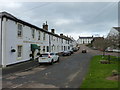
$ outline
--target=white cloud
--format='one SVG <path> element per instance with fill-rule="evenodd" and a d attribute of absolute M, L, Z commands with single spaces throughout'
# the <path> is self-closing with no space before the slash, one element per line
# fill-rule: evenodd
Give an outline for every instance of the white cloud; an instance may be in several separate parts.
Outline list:
<path fill-rule="evenodd" d="M 68 18 L 70 19 L 65 18 L 61 19 L 57 19 L 53 20 L 54 24 L 58 26 L 67 25 L 75 23 L 82 23 L 83 21 L 78 17 L 76 18 Z"/>
<path fill-rule="evenodd" d="M 57 19 L 55 23 L 55 25 L 62 25 L 69 24 L 73 21 L 72 20 L 68 19 Z"/>
<path fill-rule="evenodd" d="M 13 2 L 0 2 L 0 8 L 19 8 L 23 5 L 21 3 Z"/>

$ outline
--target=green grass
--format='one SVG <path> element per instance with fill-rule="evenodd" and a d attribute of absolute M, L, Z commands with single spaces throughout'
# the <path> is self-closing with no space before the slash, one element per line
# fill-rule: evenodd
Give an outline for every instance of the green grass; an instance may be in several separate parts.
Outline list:
<path fill-rule="evenodd" d="M 117 58 L 113 56 L 111 56 L 111 64 L 102 64 L 101 65 L 100 60 L 106 60 L 107 58 L 107 56 L 104 57 L 104 58 L 101 56 L 94 56 L 91 61 L 90 63 L 89 70 L 84 80 L 83 81 L 83 82 L 80 88 L 118 88 L 118 81 L 114 81 L 108 80 L 105 78 L 108 77 L 112 75 L 112 70 L 118 70 L 118 58 Z"/>

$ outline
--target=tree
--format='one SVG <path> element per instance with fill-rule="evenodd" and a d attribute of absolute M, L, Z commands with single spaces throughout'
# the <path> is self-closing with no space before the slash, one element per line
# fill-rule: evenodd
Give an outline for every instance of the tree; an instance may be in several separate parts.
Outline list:
<path fill-rule="evenodd" d="M 102 37 L 97 37 L 96 39 L 95 37 L 92 43 L 93 47 L 97 48 L 97 49 L 102 51 L 103 53 L 103 57 L 105 54 L 105 50 L 108 49 L 106 48 L 110 46 L 109 41 L 110 40 L 105 39 Z"/>

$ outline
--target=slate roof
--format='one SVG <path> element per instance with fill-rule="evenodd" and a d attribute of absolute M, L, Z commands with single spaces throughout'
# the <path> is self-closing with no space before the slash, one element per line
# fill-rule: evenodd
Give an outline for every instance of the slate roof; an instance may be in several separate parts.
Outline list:
<path fill-rule="evenodd" d="M 119 32 L 120 32 L 120 27 L 112 27 L 115 29 Z"/>
<path fill-rule="evenodd" d="M 79 37 L 79 39 L 93 39 L 93 37 Z"/>

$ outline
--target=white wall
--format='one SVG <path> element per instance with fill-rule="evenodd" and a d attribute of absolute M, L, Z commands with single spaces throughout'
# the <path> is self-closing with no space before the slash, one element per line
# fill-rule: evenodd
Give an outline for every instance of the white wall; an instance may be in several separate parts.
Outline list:
<path fill-rule="evenodd" d="M 0 67 L 2 64 L 2 42 L 1 38 L 2 40 L 1 35 L 2 37 L 1 30 L 2 32 L 1 27 L 1 17 L 0 19 Z"/>
<path fill-rule="evenodd" d="M 84 41 L 84 44 L 92 43 L 90 42 L 94 39 L 86 39 L 88 38 L 84 39 L 80 39 L 80 37 L 77 42 L 79 43 L 77 44 L 83 44 Z"/>

